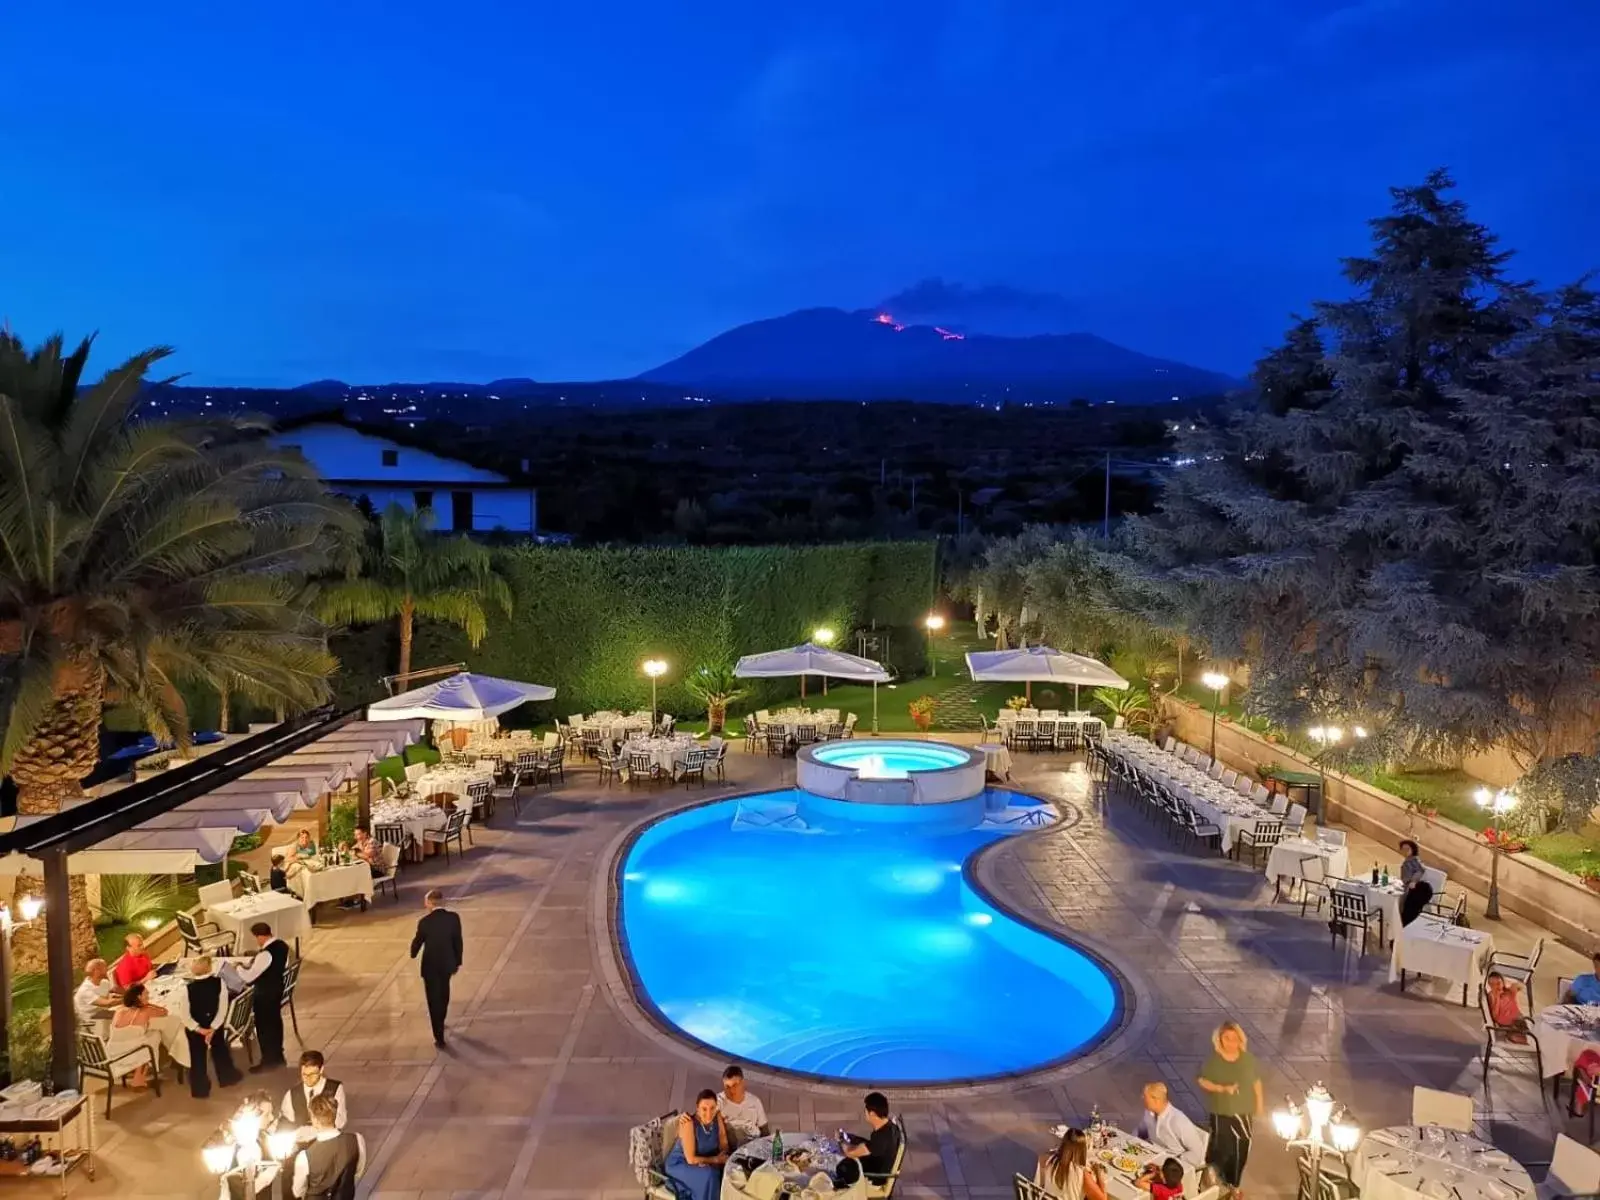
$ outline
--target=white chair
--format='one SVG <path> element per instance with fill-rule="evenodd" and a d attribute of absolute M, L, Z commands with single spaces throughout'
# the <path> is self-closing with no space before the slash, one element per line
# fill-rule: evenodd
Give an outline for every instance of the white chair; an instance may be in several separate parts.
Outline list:
<path fill-rule="evenodd" d="M 1238 778 L 1238 774 L 1236 770 L 1229 768 L 1222 771 L 1219 778 L 1219 782 L 1226 788 L 1231 788 L 1235 786 Z"/>
<path fill-rule="evenodd" d="M 1219 759 L 1211 763 L 1207 773 L 1211 779 L 1219 781 L 1225 769 Z"/>
<path fill-rule="evenodd" d="M 1270 803 L 1272 796 L 1265 784 L 1255 783 L 1249 793 L 1250 797 L 1255 804 L 1264 806 Z"/>
<path fill-rule="evenodd" d="M 1270 811 L 1272 815 L 1282 817 L 1288 812 L 1288 798 L 1286 793 L 1277 793 L 1271 800 Z"/>
<path fill-rule="evenodd" d="M 1176 741 L 1174 737 L 1169 735 L 1165 740 L 1163 744 L 1163 749 L 1169 754 L 1174 752 Z"/>
<path fill-rule="evenodd" d="M 204 885 L 197 889 L 197 898 L 202 909 L 208 909 L 218 904 L 224 903 L 235 898 L 232 881 L 221 881 L 216 883 Z"/>
<path fill-rule="evenodd" d="M 1345 846 L 1347 842 L 1347 833 L 1343 830 L 1319 827 L 1317 831 L 1317 839 L 1321 844 L 1331 846 Z"/>
<path fill-rule="evenodd" d="M 1303 835 L 1303 828 L 1307 813 L 1305 806 L 1300 804 L 1294 804 L 1288 808 L 1284 830 L 1285 837 L 1299 837 Z"/>
<path fill-rule="evenodd" d="M 381 892 L 384 887 L 388 887 L 394 899 L 398 903 L 398 875 L 401 868 L 401 846 L 393 843 L 385 843 L 379 848 L 380 859 L 386 874 L 373 880 L 375 891 Z"/>
<path fill-rule="evenodd" d="M 1432 889 L 1434 896 L 1439 896 L 1444 892 L 1447 880 L 1447 873 L 1441 869 L 1424 867 L 1423 881 L 1428 883 Z"/>
<path fill-rule="evenodd" d="M 1248 798 L 1252 795 L 1253 788 L 1259 786 L 1255 782 L 1249 775 L 1240 773 L 1235 783 L 1235 787 L 1241 796 Z"/>
<path fill-rule="evenodd" d="M 428 765 L 420 762 L 408 764 L 404 768 L 404 773 L 407 783 L 414 784 L 427 772 Z"/>
<path fill-rule="evenodd" d="M 1564 1134 L 1558 1134 L 1549 1170 L 1544 1181 L 1537 1185 L 1536 1193 L 1539 1200 L 1554 1200 L 1558 1197 L 1590 1195 L 1600 1192 L 1600 1154 Z"/>
<path fill-rule="evenodd" d="M 1417 1085 L 1413 1090 L 1412 1125 L 1432 1125 L 1467 1133 L 1473 1132 L 1474 1104 L 1471 1097 Z"/>

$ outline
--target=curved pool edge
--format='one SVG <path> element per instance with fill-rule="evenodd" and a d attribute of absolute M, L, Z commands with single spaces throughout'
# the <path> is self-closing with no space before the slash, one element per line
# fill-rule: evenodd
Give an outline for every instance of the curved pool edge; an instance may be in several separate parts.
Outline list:
<path fill-rule="evenodd" d="M 963 877 L 979 897 L 1026 926 L 1091 958 L 1117 986 L 1118 1004 L 1112 1019 L 1096 1036 L 1066 1056 L 1022 1070 L 962 1080 L 889 1085 L 897 1097 L 932 1100 L 986 1097 L 1021 1085 L 1042 1086 L 1065 1081 L 1116 1060 L 1148 1035 L 1155 1025 L 1154 993 L 1139 974 L 1116 962 L 1104 939 L 1031 917 L 1006 895 L 1002 884 L 986 878 L 983 869 L 1000 848 L 1030 839 L 1064 835 L 1069 831 L 1060 823 L 1021 832 L 982 848 L 963 863 Z M 621 869 L 636 840 L 650 827 L 670 817 L 715 803 L 762 795 L 775 790 L 768 786 L 688 799 L 630 822 L 609 841 L 600 857 L 606 868 L 595 873 L 590 897 L 592 947 L 606 997 L 617 1016 L 634 1031 L 674 1057 L 693 1065 L 709 1079 L 719 1078 L 730 1057 L 726 1053 L 683 1032 L 659 1011 L 639 984 L 620 928 Z M 802 1083 L 811 1089 L 842 1096 L 860 1096 L 862 1083 L 744 1061 L 747 1076 L 780 1085 Z M 992 788 L 1052 804 L 1051 799 L 1008 786 Z"/>

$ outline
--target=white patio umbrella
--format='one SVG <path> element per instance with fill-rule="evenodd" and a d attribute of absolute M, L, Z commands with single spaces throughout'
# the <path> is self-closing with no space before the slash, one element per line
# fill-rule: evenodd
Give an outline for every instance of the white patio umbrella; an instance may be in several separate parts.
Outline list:
<path fill-rule="evenodd" d="M 1098 660 L 1082 655 L 1058 651 L 1048 647 L 1038 646 L 999 651 L 970 652 L 965 655 L 972 679 L 979 682 L 1025 682 L 1028 696 L 1031 700 L 1031 682 L 1036 681 L 1074 685 L 1074 708 L 1078 708 L 1078 687 L 1083 686 L 1128 689 L 1130 683 Z"/>
<path fill-rule="evenodd" d="M 757 678 L 800 677 L 802 681 L 802 700 L 804 696 L 804 679 L 810 675 L 873 683 L 873 731 L 877 733 L 877 684 L 892 679 L 891 673 L 881 664 L 873 660 L 807 642 L 791 648 L 743 656 L 737 662 L 733 673 L 740 678 Z"/>
<path fill-rule="evenodd" d="M 541 685 L 508 680 L 467 672 L 461 672 L 445 679 L 424 685 L 369 705 L 368 720 L 381 721 L 420 718 L 459 723 L 485 721 L 530 701 L 545 701 L 555 697 L 556 689 Z"/>

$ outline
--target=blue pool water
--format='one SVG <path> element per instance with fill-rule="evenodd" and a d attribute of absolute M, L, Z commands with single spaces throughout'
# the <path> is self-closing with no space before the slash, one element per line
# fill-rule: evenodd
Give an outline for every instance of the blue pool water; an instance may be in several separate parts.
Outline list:
<path fill-rule="evenodd" d="M 669 1024 L 734 1059 L 823 1076 L 887 1084 L 979 1079 L 1038 1067 L 1070 1055 L 1095 1039 L 1118 1016 L 1118 988 L 1105 969 L 1081 951 L 1015 921 L 977 896 L 962 877 L 962 863 L 980 848 L 1025 826 L 989 824 L 955 832 L 919 826 L 917 809 L 907 808 L 904 822 L 803 824 L 796 810 L 801 793 L 790 791 L 715 803 L 665 818 L 640 834 L 622 864 L 621 925 L 638 986 Z M 1015 796 L 1003 819 L 1021 816 L 1017 803 L 1050 812 Z"/>
<path fill-rule="evenodd" d="M 816 761 L 833 766 L 860 770 L 866 764 L 877 777 L 902 777 L 910 773 L 943 769 L 965 765 L 968 761 L 968 754 L 951 747 L 932 744 L 835 741 L 817 747 L 811 752 Z"/>

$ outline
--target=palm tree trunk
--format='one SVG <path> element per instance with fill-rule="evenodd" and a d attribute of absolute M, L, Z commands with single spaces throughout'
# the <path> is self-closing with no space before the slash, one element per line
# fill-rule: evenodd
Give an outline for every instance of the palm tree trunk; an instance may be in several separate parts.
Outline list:
<path fill-rule="evenodd" d="M 409 598 L 403 602 L 399 614 L 399 660 L 397 684 L 400 691 L 408 690 L 409 682 L 408 677 L 410 672 L 414 619 L 414 606 Z"/>
<path fill-rule="evenodd" d="M 230 732 L 230 720 L 231 688 L 224 682 L 219 687 L 219 707 L 218 732 L 225 734 Z"/>
<path fill-rule="evenodd" d="M 93 672 L 78 681 L 82 686 L 61 692 L 30 741 L 18 751 L 10 771 L 17 788 L 18 815 L 47 815 L 59 812 L 64 801 L 82 798 L 81 780 L 92 771 L 99 759 L 99 731 L 103 706 L 104 678 Z M 93 956 L 96 940 L 87 898 L 86 879 L 77 875 L 70 880 L 72 944 L 75 966 Z M 41 920 L 17 930 L 13 940 L 14 969 L 18 974 L 46 970 L 45 923 L 56 916 L 47 912 Z M 43 880 L 20 874 L 15 883 L 12 911 L 16 912 L 23 896 L 44 897 Z"/>

